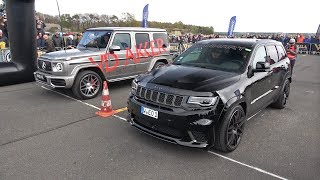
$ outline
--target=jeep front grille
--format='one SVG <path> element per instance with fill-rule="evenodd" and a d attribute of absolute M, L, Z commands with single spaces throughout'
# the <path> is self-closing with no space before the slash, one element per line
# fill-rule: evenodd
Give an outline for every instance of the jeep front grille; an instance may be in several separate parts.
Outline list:
<path fill-rule="evenodd" d="M 183 101 L 183 96 L 176 95 L 159 92 L 157 91 L 144 88 L 145 87 L 138 86 L 136 93 L 136 95 L 140 98 L 153 102 L 170 106 L 180 107 Z"/>

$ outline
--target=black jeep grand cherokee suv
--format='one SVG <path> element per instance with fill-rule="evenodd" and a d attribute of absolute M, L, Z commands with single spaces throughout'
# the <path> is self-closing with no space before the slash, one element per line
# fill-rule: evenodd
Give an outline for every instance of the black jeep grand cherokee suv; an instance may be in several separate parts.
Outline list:
<path fill-rule="evenodd" d="M 129 113 L 128 120 L 130 124 L 146 133 L 169 142 L 192 147 L 214 147 L 220 150 L 228 152 L 233 151 L 238 146 L 244 131 L 244 125 L 248 117 L 254 116 L 257 112 L 271 104 L 274 108 L 285 108 L 289 94 L 291 78 L 290 62 L 281 43 L 273 40 L 233 39 L 216 39 L 203 41 L 195 44 L 175 59 L 172 64 L 152 71 L 138 77 L 133 81 L 132 88 L 128 102 L 128 109 Z"/>

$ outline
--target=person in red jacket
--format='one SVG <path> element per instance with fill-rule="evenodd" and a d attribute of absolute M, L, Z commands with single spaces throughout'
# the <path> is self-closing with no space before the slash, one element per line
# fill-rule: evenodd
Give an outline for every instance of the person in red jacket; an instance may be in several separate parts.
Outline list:
<path fill-rule="evenodd" d="M 298 52 L 298 48 L 296 44 L 295 43 L 295 39 L 291 38 L 285 48 L 287 53 L 287 55 L 290 60 L 291 69 L 291 73 L 293 72 L 293 68 L 295 64 L 296 59 Z"/>

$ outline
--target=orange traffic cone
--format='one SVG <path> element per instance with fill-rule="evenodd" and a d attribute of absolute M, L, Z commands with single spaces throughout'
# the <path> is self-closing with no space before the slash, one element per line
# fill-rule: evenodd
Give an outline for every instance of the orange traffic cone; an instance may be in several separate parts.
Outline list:
<path fill-rule="evenodd" d="M 96 114 L 102 117 L 106 117 L 111 116 L 114 114 L 115 114 L 115 112 L 112 108 L 111 101 L 109 94 L 108 85 L 107 87 L 107 83 L 108 82 L 104 81 L 103 86 L 102 96 L 101 109 L 100 111 L 96 112 Z"/>

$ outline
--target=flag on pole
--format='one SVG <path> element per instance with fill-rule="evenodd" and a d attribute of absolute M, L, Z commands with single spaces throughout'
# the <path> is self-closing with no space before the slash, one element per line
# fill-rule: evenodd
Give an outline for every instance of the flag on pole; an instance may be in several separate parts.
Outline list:
<path fill-rule="evenodd" d="M 143 9 L 143 14 L 142 23 L 142 27 L 147 28 L 148 26 L 148 12 L 149 14 L 148 9 L 149 4 L 145 5 L 145 7 Z"/>
<path fill-rule="evenodd" d="M 235 27 L 236 21 L 236 16 L 233 16 L 230 20 L 228 31 L 228 37 L 230 37 L 234 34 L 233 33 Z"/>

